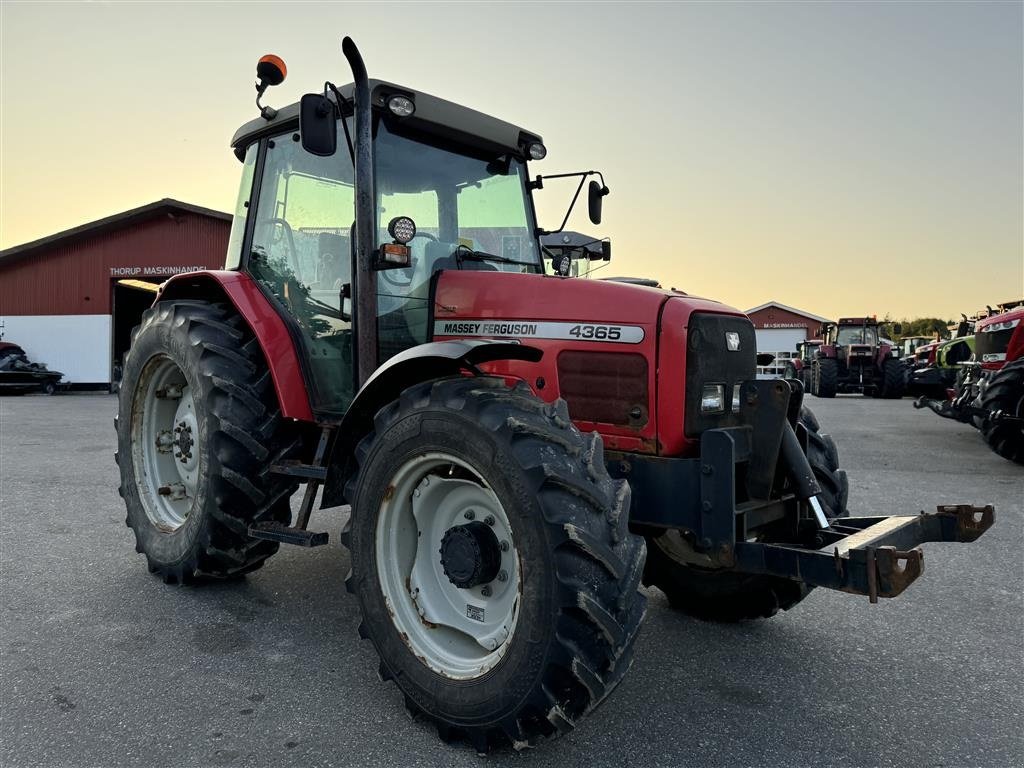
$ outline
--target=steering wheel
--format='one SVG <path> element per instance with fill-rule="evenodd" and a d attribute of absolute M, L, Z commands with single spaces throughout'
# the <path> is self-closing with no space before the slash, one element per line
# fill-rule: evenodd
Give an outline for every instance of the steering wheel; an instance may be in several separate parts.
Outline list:
<path fill-rule="evenodd" d="M 287 247 L 289 254 L 289 260 L 297 279 L 298 278 L 300 269 L 298 261 L 297 250 L 294 241 L 294 236 L 293 231 L 290 225 L 285 219 L 278 217 L 273 217 L 260 220 L 257 224 L 257 228 L 264 225 L 274 226 L 279 224 L 287 239 L 288 243 Z"/>

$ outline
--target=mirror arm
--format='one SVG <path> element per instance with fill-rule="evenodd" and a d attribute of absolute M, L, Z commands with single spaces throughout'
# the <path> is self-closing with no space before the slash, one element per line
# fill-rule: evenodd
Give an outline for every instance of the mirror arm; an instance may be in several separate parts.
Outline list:
<path fill-rule="evenodd" d="M 587 177 L 591 175 L 597 175 L 601 181 L 602 187 L 605 187 L 603 176 L 600 171 L 589 170 L 589 171 L 547 175 L 538 175 L 535 180 L 531 182 L 527 182 L 529 189 L 543 189 L 543 180 L 575 177 L 580 176 L 580 182 L 559 228 L 555 230 L 548 230 L 538 227 L 535 234 L 539 237 L 545 235 L 558 233 L 563 231 L 574 208 Z"/>
<path fill-rule="evenodd" d="M 345 112 L 345 108 L 349 103 L 334 84 L 329 81 L 325 83 L 325 95 L 328 89 L 334 93 L 347 144 L 351 159 L 354 165 L 355 156 L 354 148 L 347 122 Z"/>

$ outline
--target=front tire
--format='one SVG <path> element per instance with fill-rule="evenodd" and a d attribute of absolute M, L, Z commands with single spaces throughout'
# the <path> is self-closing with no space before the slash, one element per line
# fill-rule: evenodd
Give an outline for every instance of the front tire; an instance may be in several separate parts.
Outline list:
<path fill-rule="evenodd" d="M 1018 417 L 1024 417 L 1024 360 L 1018 360 L 1008 364 L 992 376 L 980 399 L 980 407 L 990 412 L 999 411 Z M 1002 457 L 1019 464 L 1024 464 L 1024 425 L 1001 422 L 995 422 L 985 419 L 981 426 L 983 438 L 992 450 Z"/>
<path fill-rule="evenodd" d="M 126 523 L 136 536 L 136 551 L 145 554 L 149 569 L 169 583 L 188 583 L 207 578 L 228 578 L 255 570 L 277 551 L 278 543 L 249 538 L 248 524 L 264 521 L 290 522 L 289 498 L 298 484 L 270 473 L 270 465 L 297 455 L 301 441 L 281 417 L 270 375 L 258 343 L 243 320 L 227 307 L 199 301 L 161 302 L 145 312 L 126 356 L 119 396 L 117 461 L 121 479 L 119 491 L 127 507 Z"/>
<path fill-rule="evenodd" d="M 777 577 L 737 573 L 729 570 L 716 570 L 692 564 L 692 549 L 679 532 L 674 530 L 648 539 L 648 556 L 644 583 L 662 590 L 673 607 L 699 619 L 721 622 L 730 622 L 771 617 L 780 610 L 788 610 L 805 598 L 812 590 L 803 583 Z M 830 434 L 820 434 L 817 420 L 809 409 L 805 407 L 800 411 L 800 420 L 808 432 L 808 459 L 822 492 L 821 498 L 826 515 L 831 519 L 847 516 L 848 480 L 845 472 L 838 468 L 838 450 Z"/>
<path fill-rule="evenodd" d="M 570 730 L 616 686 L 632 663 L 633 644 L 644 613 L 645 599 L 639 589 L 645 554 L 643 539 L 628 532 L 629 489 L 607 475 L 600 436 L 584 437 L 571 423 L 564 401 L 545 405 L 524 385 L 510 390 L 499 379 L 462 378 L 415 385 L 376 415 L 374 430 L 356 449 L 358 471 L 345 490 L 354 510 L 341 539 L 351 550 L 352 570 L 345 585 L 359 597 L 363 620 L 359 635 L 371 640 L 380 658 L 380 676 L 399 685 L 411 713 L 433 719 L 443 740 L 465 738 L 480 752 L 509 741 L 517 748 Z M 449 541 L 470 542 L 455 548 L 472 556 L 457 562 Z"/>

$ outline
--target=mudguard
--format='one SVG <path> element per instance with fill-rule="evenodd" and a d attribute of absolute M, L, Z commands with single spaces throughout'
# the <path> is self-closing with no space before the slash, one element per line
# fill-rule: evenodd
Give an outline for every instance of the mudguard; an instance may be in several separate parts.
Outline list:
<path fill-rule="evenodd" d="M 314 419 L 294 340 L 285 323 L 249 275 L 236 271 L 212 270 L 176 275 L 161 285 L 155 302 L 178 300 L 229 301 L 251 329 L 259 344 L 269 367 L 283 417 L 310 422 Z"/>
<path fill-rule="evenodd" d="M 517 360 L 536 362 L 541 360 L 543 352 L 537 348 L 513 342 L 482 340 L 451 340 L 422 344 L 408 349 L 393 357 L 381 366 L 362 387 L 346 412 L 336 433 L 335 443 L 331 449 L 327 475 L 320 508 L 335 506 L 345 503 L 343 493 L 352 454 L 359 440 L 372 430 L 374 415 L 388 403 L 398 398 L 402 391 L 415 384 L 426 381 L 462 375 L 466 371 L 479 376 L 478 365 L 499 360 Z"/>

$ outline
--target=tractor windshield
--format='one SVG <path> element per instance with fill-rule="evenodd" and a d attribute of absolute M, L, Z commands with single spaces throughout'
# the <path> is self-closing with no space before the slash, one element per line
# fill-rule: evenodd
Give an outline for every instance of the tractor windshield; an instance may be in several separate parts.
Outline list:
<path fill-rule="evenodd" d="M 493 271 L 542 272 L 524 162 L 513 157 L 479 153 L 468 147 L 443 143 L 419 134 L 400 133 L 381 119 L 375 140 L 378 244 L 391 241 L 386 228 L 392 218 L 405 215 L 415 221 L 417 234 L 410 243 L 412 266 L 405 269 L 392 269 L 378 272 L 379 343 L 382 360 L 427 339 L 430 278 L 441 269 L 469 269 Z M 495 257 L 489 260 L 479 257 L 463 258 L 469 250 Z"/>
<path fill-rule="evenodd" d="M 843 326 L 839 328 L 837 338 L 837 344 L 841 346 L 856 344 L 865 344 L 873 346 L 877 344 L 877 332 L 874 327 L 866 326 Z"/>

